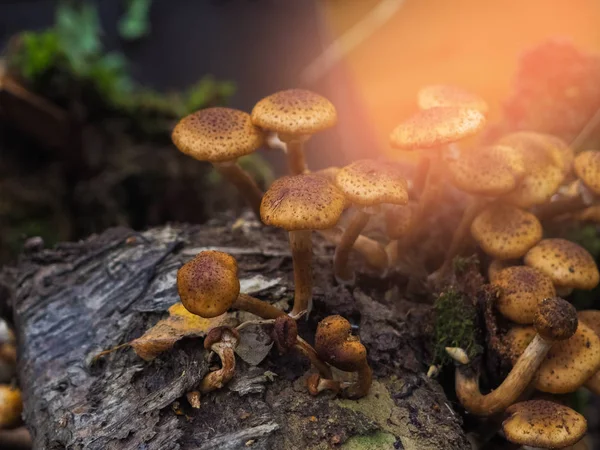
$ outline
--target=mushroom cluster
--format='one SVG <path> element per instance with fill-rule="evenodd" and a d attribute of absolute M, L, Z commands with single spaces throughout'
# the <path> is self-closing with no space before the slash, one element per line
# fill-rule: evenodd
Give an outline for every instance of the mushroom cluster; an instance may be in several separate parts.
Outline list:
<path fill-rule="evenodd" d="M 587 250 L 559 234 L 548 234 L 547 223 L 600 220 L 600 152 L 586 151 L 577 154 L 567 143 L 552 135 L 524 130 L 493 138 L 481 132 L 486 128 L 488 105 L 480 96 L 455 86 L 437 85 L 423 87 L 417 94 L 418 111 L 398 125 L 389 136 L 392 148 L 416 153 L 421 157 L 412 175 L 393 161 L 366 158 L 341 167 L 310 171 L 304 159 L 305 145 L 312 135 L 336 125 L 336 108 L 325 98 L 308 90 L 294 89 L 278 92 L 259 101 L 250 113 L 226 108 L 208 108 L 181 119 L 173 133 L 173 142 L 181 152 L 211 164 L 236 186 L 264 225 L 281 228 L 288 233 L 293 265 L 294 299 L 289 313 L 240 291 L 235 258 L 216 251 L 203 251 L 179 270 L 177 282 L 182 303 L 190 312 L 211 319 L 232 308 L 253 313 L 268 327 L 279 352 L 294 352 L 309 359 L 316 371 L 307 378 L 310 393 L 332 391 L 353 399 L 367 395 L 372 377 L 365 346 L 351 332 L 351 324 L 338 314 L 325 318 L 317 327 L 314 348 L 298 335 L 296 321 L 311 314 L 313 299 L 313 231 L 335 245 L 332 261 L 335 283 L 352 286 L 365 272 L 371 279 L 404 270 L 400 262 L 409 249 L 416 250 L 437 211 L 442 190 L 452 189 L 468 200 L 460 220 L 428 280 L 432 291 L 442 290 L 454 281 L 454 261 L 476 245 L 488 270 L 488 281 L 498 292 L 494 310 L 503 326 L 501 357 L 512 364 L 512 370 L 495 390 L 483 394 L 479 385 L 479 371 L 462 348 L 448 348 L 448 353 L 460 363 L 456 371 L 456 389 L 460 402 L 469 413 L 486 416 L 506 411 L 511 415 L 504 426 L 507 439 L 525 443 L 518 435 L 533 432 L 519 428 L 523 422 L 537 433 L 549 422 L 543 412 L 558 409 L 539 403 L 517 403 L 534 389 L 553 394 L 572 392 L 584 385 L 594 392 L 600 391 L 600 318 L 595 310 L 578 313 L 567 300 L 574 290 L 593 290 L 600 280 L 596 262 Z M 283 148 L 288 158 L 289 174 L 274 181 L 264 193 L 235 161 L 261 148 Z M 205 347 L 220 356 L 223 368 L 206 376 L 202 392 L 221 387 L 232 376 L 235 365 L 234 349 L 240 337 L 234 329 L 220 328 L 206 336 Z M 336 380 L 330 367 L 355 374 L 351 380 Z M 554 433 L 562 444 L 575 438 Z M 552 441 L 541 437 L 533 445 L 542 446 Z"/>

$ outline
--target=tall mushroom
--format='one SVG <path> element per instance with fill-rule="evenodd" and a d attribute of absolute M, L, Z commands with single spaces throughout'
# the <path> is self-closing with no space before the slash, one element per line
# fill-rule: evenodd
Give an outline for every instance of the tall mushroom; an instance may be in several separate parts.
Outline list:
<path fill-rule="evenodd" d="M 289 170 L 291 175 L 305 174 L 306 167 L 303 149 L 305 143 L 313 134 L 334 126 L 337 121 L 337 112 L 329 100 L 311 91 L 299 89 L 290 89 L 275 93 L 259 101 L 254 107 L 251 114 L 252 120 L 255 125 L 269 131 L 276 132 L 280 140 L 287 144 Z"/>
<path fill-rule="evenodd" d="M 204 342 L 205 349 L 216 353 L 219 357 L 221 361 L 221 368 L 206 375 L 201 382 L 199 391 L 202 393 L 207 393 L 221 388 L 231 380 L 235 373 L 235 349 L 239 343 L 240 337 L 238 331 L 230 327 L 222 326 L 211 329 L 206 336 Z"/>
<path fill-rule="evenodd" d="M 350 252 L 356 240 L 369 221 L 372 214 L 378 212 L 378 207 L 382 204 L 406 205 L 408 201 L 407 184 L 402 172 L 396 167 L 381 161 L 371 160 L 359 160 L 343 168 L 337 173 L 335 183 L 345 196 L 355 207 L 355 213 L 343 234 L 334 256 L 334 272 L 339 281 L 347 282 L 353 278 L 353 271 L 349 270 L 348 263 Z"/>
<path fill-rule="evenodd" d="M 205 318 L 214 318 L 224 313 L 230 308 L 234 308 L 252 313 L 264 319 L 274 319 L 285 314 L 285 312 L 268 303 L 240 292 L 240 284 L 237 272 L 238 268 L 236 260 L 229 254 L 217 251 L 209 250 L 200 253 L 194 258 L 182 266 L 177 273 L 177 287 L 180 298 L 185 308 L 190 312 Z"/>
<path fill-rule="evenodd" d="M 366 349 L 357 336 L 352 336 L 350 323 L 343 317 L 337 315 L 327 317 L 318 324 L 315 339 L 315 349 L 320 358 L 342 371 L 349 372 L 356 372 L 356 381 L 340 384 L 343 394 L 349 398 L 361 398 L 368 394 L 372 381 L 372 371 L 367 361 L 367 354 Z"/>
<path fill-rule="evenodd" d="M 487 394 L 482 394 L 479 387 L 479 376 L 468 367 L 457 366 L 455 386 L 458 398 L 467 411 L 477 415 L 488 416 L 504 410 L 516 401 L 532 380 L 538 368 L 555 342 L 569 339 L 576 332 L 578 320 L 575 308 L 564 300 L 555 297 L 542 300 L 538 306 L 538 310 L 534 319 L 534 326 L 537 333 L 531 342 L 515 363 L 510 373 L 498 388 Z"/>
<path fill-rule="evenodd" d="M 262 146 L 264 141 L 262 133 L 257 127 L 253 125 L 250 117 L 247 113 L 234 109 L 218 107 L 201 110 L 187 116 L 180 120 L 174 129 L 172 135 L 172 141 L 181 152 L 198 160 L 210 162 L 221 175 L 235 186 L 258 217 L 262 192 L 250 175 L 241 168 L 237 162 L 238 158 L 252 153 Z"/>
<path fill-rule="evenodd" d="M 345 205 L 345 199 L 343 194 L 323 177 L 311 175 L 296 175 L 283 177 L 275 181 L 264 195 L 261 205 L 261 219 L 267 225 L 279 227 L 288 230 L 294 268 L 294 282 L 295 288 L 294 305 L 290 314 L 295 318 L 312 309 L 312 230 L 320 230 L 334 227 L 338 221 Z"/>

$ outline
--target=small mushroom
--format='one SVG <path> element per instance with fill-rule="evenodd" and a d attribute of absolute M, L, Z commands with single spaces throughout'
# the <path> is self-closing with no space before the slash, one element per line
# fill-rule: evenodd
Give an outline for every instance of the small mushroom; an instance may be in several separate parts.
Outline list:
<path fill-rule="evenodd" d="M 487 114 L 489 108 L 487 102 L 479 96 L 467 90 L 457 86 L 447 85 L 431 85 L 422 88 L 418 91 L 417 100 L 419 108 L 423 110 L 438 107 L 457 107 L 475 110 L 479 111 L 483 114 Z"/>
<path fill-rule="evenodd" d="M 261 205 L 261 219 L 267 225 L 279 227 L 288 231 L 294 266 L 294 282 L 295 286 L 294 305 L 291 313 L 292 317 L 296 317 L 312 309 L 312 230 L 328 229 L 335 226 L 345 206 L 345 199 L 343 194 L 323 177 L 311 175 L 296 175 L 283 177 L 275 181 L 264 195 Z"/>
<path fill-rule="evenodd" d="M 544 239 L 528 251 L 524 258 L 524 262 L 528 266 L 536 268 L 551 278 L 559 295 L 567 296 L 573 289 L 591 290 L 597 286 L 600 280 L 600 275 L 594 259 L 584 248 L 573 242 L 563 239 Z"/>
<path fill-rule="evenodd" d="M 595 195 L 600 195 L 600 152 L 596 151 L 586 151 L 579 153 L 575 159 L 574 166 L 575 173 L 587 188 Z"/>
<path fill-rule="evenodd" d="M 479 215 L 474 219 L 471 225 L 471 232 L 474 239 L 486 253 L 494 258 L 502 260 L 519 258 L 542 239 L 542 226 L 536 217 L 532 214 L 513 206 L 501 204 L 492 204 L 483 209 Z"/>
<path fill-rule="evenodd" d="M 537 448 L 548 449 L 564 448 L 575 444 L 583 438 L 587 430 L 587 423 L 585 417 L 568 407 L 560 404 L 544 400 L 531 400 L 514 404 L 508 408 L 506 412 L 507 416 L 501 425 L 507 440 L 513 443 Z"/>
<path fill-rule="evenodd" d="M 348 261 L 351 250 L 356 240 L 370 220 L 372 214 L 378 212 L 378 207 L 382 204 L 407 205 L 408 201 L 407 184 L 402 172 L 395 166 L 381 161 L 369 160 L 359 160 L 343 168 L 337 173 L 335 182 L 337 186 L 356 209 L 355 214 L 342 235 L 340 243 L 336 249 L 334 259 L 334 271 L 337 279 L 343 282 L 348 282 L 354 278 L 354 274 L 348 267 Z"/>
<path fill-rule="evenodd" d="M 366 349 L 357 336 L 351 335 L 351 325 L 345 318 L 337 315 L 327 317 L 318 324 L 315 339 L 315 349 L 322 360 L 342 371 L 349 372 L 356 372 L 357 377 L 355 382 L 342 382 L 340 385 L 344 396 L 351 398 L 361 398 L 368 394 L 372 381 L 372 371 L 368 364 Z"/>
<path fill-rule="evenodd" d="M 204 339 L 204 349 L 215 352 L 219 357 L 221 361 L 221 368 L 215 371 L 209 373 L 202 379 L 199 390 L 202 393 L 207 393 L 221 388 L 231 380 L 235 373 L 235 349 L 239 343 L 240 337 L 236 329 L 230 327 L 222 326 L 211 329 Z"/>
<path fill-rule="evenodd" d="M 589 327 L 595 332 L 597 336 L 600 336 L 600 310 L 587 310 L 578 312 L 579 321 L 583 323 Z M 597 395 L 600 395 L 600 370 L 590 377 L 585 384 L 585 387 Z"/>
<path fill-rule="evenodd" d="M 20 389 L 17 388 L 10 385 L 0 384 L 0 429 L 9 429 L 18 426 L 21 422 L 21 416 L 23 408 L 22 398 Z"/>
<path fill-rule="evenodd" d="M 488 416 L 504 410 L 516 401 L 534 377 L 538 368 L 542 363 L 552 346 L 558 341 L 563 341 L 573 336 L 577 328 L 577 317 L 576 310 L 569 303 L 562 299 L 555 297 L 542 300 L 538 306 L 538 310 L 534 319 L 534 327 L 537 333 L 533 339 L 515 363 L 511 371 L 503 382 L 496 389 L 485 395 L 481 393 L 479 386 L 479 377 L 469 367 L 457 366 L 455 386 L 458 398 L 467 411 L 480 416 Z"/>
<path fill-rule="evenodd" d="M 235 186 L 258 217 L 262 192 L 250 175 L 241 168 L 237 162 L 238 158 L 252 153 L 263 145 L 264 138 L 260 130 L 252 124 L 250 116 L 245 112 L 228 108 L 217 107 L 200 110 L 181 119 L 174 129 L 172 135 L 172 141 L 181 152 L 198 160 L 210 162 L 221 175 Z"/>
<path fill-rule="evenodd" d="M 200 253 L 194 258 L 182 266 L 177 273 L 177 287 L 180 298 L 185 308 L 190 312 L 205 318 L 213 318 L 225 313 L 229 308 L 233 308 L 246 311 L 265 319 L 274 319 L 285 314 L 285 312 L 268 303 L 240 292 L 240 284 L 237 272 L 238 268 L 236 260 L 229 254 L 217 251 L 209 250 Z"/>
<path fill-rule="evenodd" d="M 337 121 L 337 112 L 329 100 L 311 91 L 299 89 L 290 89 L 275 93 L 259 101 L 254 107 L 251 114 L 252 120 L 255 125 L 269 131 L 276 132 L 278 136 L 287 146 L 288 162 L 291 175 L 303 174 L 306 170 L 303 148 L 306 141 L 314 134 L 334 126 Z"/>
<path fill-rule="evenodd" d="M 553 297 L 557 294 L 551 279 L 543 273 L 534 268 L 523 266 L 515 266 L 501 270 L 494 278 L 492 284 L 501 288 L 500 294 L 496 302 L 496 307 L 503 316 L 518 324 L 532 324 L 540 301 L 546 298 Z"/>

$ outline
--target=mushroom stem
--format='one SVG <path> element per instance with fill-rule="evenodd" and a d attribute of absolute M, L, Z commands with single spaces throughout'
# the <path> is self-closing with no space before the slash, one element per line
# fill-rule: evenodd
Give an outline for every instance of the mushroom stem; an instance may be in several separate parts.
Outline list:
<path fill-rule="evenodd" d="M 318 371 L 321 378 L 332 379 L 333 377 L 330 367 L 319 358 L 316 352 L 313 347 L 300 337 L 298 336 L 294 347 L 296 351 L 302 354 L 309 359 L 311 363 Z"/>
<path fill-rule="evenodd" d="M 304 143 L 306 139 L 299 139 L 286 142 L 287 148 L 287 154 L 289 171 L 291 175 L 297 175 L 305 173 L 307 169 L 305 161 L 304 152 Z"/>
<path fill-rule="evenodd" d="M 312 274 L 312 238 L 310 230 L 293 230 L 288 233 L 293 260 L 295 293 L 294 296 L 294 305 L 290 315 L 295 318 L 305 312 L 309 313 L 312 308 L 312 289 L 313 285 Z"/>
<path fill-rule="evenodd" d="M 386 249 L 378 242 L 364 235 L 359 235 L 354 243 L 352 248 L 364 257 L 368 265 L 379 270 L 385 270 L 388 266 L 388 255 Z M 325 230 L 318 230 L 319 234 L 323 236 L 327 240 L 337 246 L 341 241 L 341 237 L 342 233 L 337 230 L 331 229 Z"/>
<path fill-rule="evenodd" d="M 357 370 L 357 378 L 355 382 L 351 383 L 342 383 L 343 394 L 348 398 L 353 399 L 361 398 L 367 395 L 370 389 L 372 381 L 372 371 L 365 359 L 365 363 Z"/>
<path fill-rule="evenodd" d="M 455 387 L 457 395 L 462 405 L 471 413 L 482 416 L 489 416 L 504 410 L 516 401 L 532 380 L 536 372 L 552 346 L 553 342 L 545 340 L 538 333 L 517 361 L 509 374 L 499 387 L 493 391 L 485 395 L 480 392 L 478 376 L 467 376 L 462 367 L 457 367 Z"/>
<path fill-rule="evenodd" d="M 251 176 L 247 172 L 242 169 L 236 161 L 229 161 L 227 162 L 213 163 L 213 165 L 218 172 L 226 179 L 234 185 L 253 211 L 260 221 L 260 204 L 262 199 L 263 193 Z"/>
<path fill-rule="evenodd" d="M 232 344 L 221 342 L 212 345 L 211 349 L 218 355 L 221 360 L 222 367 L 218 370 L 209 373 L 203 378 L 199 389 L 201 393 L 207 393 L 222 388 L 233 376 L 235 372 L 235 353 Z"/>
<path fill-rule="evenodd" d="M 271 304 L 246 294 L 240 293 L 238 297 L 232 305 L 232 308 L 245 311 L 253 314 L 267 320 L 271 319 L 275 319 L 278 317 L 286 315 L 284 311 L 275 307 Z"/>
<path fill-rule="evenodd" d="M 358 209 L 345 230 L 342 235 L 339 243 L 335 250 L 334 261 L 334 271 L 336 278 L 340 281 L 348 283 L 352 281 L 354 277 L 353 271 L 348 267 L 348 263 L 350 252 L 358 237 L 367 224 L 371 216 L 362 209 Z"/>
<path fill-rule="evenodd" d="M 413 182 L 412 191 L 416 194 L 417 198 L 421 196 L 424 190 L 430 167 L 430 159 L 426 156 L 422 156 L 419 161 L 415 168 Z"/>
<path fill-rule="evenodd" d="M 570 197 L 559 199 L 555 201 L 547 203 L 535 209 L 536 216 L 541 220 L 548 220 L 560 215 L 574 213 L 584 209 L 589 206 L 587 201 L 582 196 Z"/>
<path fill-rule="evenodd" d="M 320 393 L 326 390 L 331 390 L 336 394 L 341 390 L 341 385 L 339 381 L 328 378 L 323 378 L 319 376 L 319 374 L 314 373 L 309 376 L 307 380 L 307 385 L 310 395 L 316 396 Z"/>

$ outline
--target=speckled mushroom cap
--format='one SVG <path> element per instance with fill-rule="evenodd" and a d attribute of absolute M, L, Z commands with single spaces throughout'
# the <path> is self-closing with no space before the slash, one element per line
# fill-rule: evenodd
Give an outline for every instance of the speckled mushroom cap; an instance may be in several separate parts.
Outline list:
<path fill-rule="evenodd" d="M 520 265 L 520 261 L 515 259 L 516 260 L 503 260 L 495 259 L 491 261 L 491 262 L 488 268 L 488 279 L 490 283 L 494 283 L 498 274 L 504 269 L 513 266 Z"/>
<path fill-rule="evenodd" d="M 209 250 L 200 253 L 193 259 L 182 266 L 177 273 L 177 287 L 180 298 L 185 308 L 192 313 L 205 318 L 216 317 L 226 312 L 238 297 L 240 290 L 240 285 L 237 273 L 237 262 L 231 255 L 222 252 Z"/>
<path fill-rule="evenodd" d="M 555 296 L 543 299 L 539 302 L 538 307 L 533 320 L 533 326 L 537 333 L 544 339 L 550 341 L 564 341 L 573 337 L 576 332 L 578 325 L 578 321 L 576 309 L 564 299 Z"/>
<path fill-rule="evenodd" d="M 587 250 L 575 243 L 564 239 L 544 239 L 528 251 L 524 259 L 525 264 L 538 269 L 550 277 L 556 287 L 590 290 L 597 286 L 600 278 L 599 272 L 594 260 Z"/>
<path fill-rule="evenodd" d="M 535 375 L 533 382 L 534 387 L 541 391 L 556 394 L 573 392 L 589 380 L 600 368 L 600 340 L 593 330 L 584 323 L 579 322 L 574 335 L 566 340 L 555 342 Z M 524 326 L 519 328 L 511 329 L 504 339 L 510 346 L 510 355 L 513 362 L 521 355 L 535 334 L 534 327 Z"/>
<path fill-rule="evenodd" d="M 587 430 L 587 423 L 585 417 L 568 407 L 560 404 L 544 400 L 530 400 L 512 405 L 506 410 L 507 418 L 501 423 L 506 439 L 513 443 L 540 448 L 563 448 L 577 443 L 585 434 Z"/>
<path fill-rule="evenodd" d="M 405 236 L 410 227 L 412 218 L 416 213 L 419 207 L 418 202 L 410 201 L 407 205 L 386 205 L 383 210 L 386 234 L 391 239 L 399 239 Z"/>
<path fill-rule="evenodd" d="M 335 180 L 338 173 L 341 169 L 341 168 L 336 166 L 332 166 L 317 171 L 311 172 L 309 173 L 316 176 L 320 176 L 328 180 L 330 183 L 335 184 Z"/>
<path fill-rule="evenodd" d="M 366 363 L 366 349 L 360 342 L 358 337 L 351 335 L 351 325 L 346 319 L 338 315 L 326 317 L 318 324 L 315 336 L 315 349 L 319 357 L 326 362 L 343 371 L 354 371 Z"/>
<path fill-rule="evenodd" d="M 506 351 L 506 355 L 513 365 L 514 365 L 520 356 L 529 344 L 534 338 L 536 334 L 536 330 L 530 325 L 526 326 L 518 325 L 513 325 L 504 336 L 502 340 Z"/>
<path fill-rule="evenodd" d="M 283 228 L 289 231 L 296 230 L 310 230 L 327 229 L 335 226 L 345 206 L 345 198 L 341 191 L 323 177 L 307 174 L 309 175 L 286 176 L 277 180 L 272 184 L 263 197 L 260 210 L 262 221 L 267 225 Z"/>
<path fill-rule="evenodd" d="M 575 157 L 574 150 L 569 145 L 569 144 L 560 138 L 549 134 L 541 133 L 535 133 L 535 138 L 540 140 L 543 146 L 548 150 L 556 165 L 566 174 L 570 173 L 573 167 Z"/>
<path fill-rule="evenodd" d="M 505 194 L 515 189 L 525 174 L 525 167 L 522 154 L 507 146 L 496 145 L 488 147 L 477 147 L 461 153 L 459 158 L 449 160 L 446 165 L 453 184 L 462 191 L 478 195 L 497 196 Z"/>
<path fill-rule="evenodd" d="M 419 108 L 423 110 L 438 107 L 458 107 L 477 110 L 484 114 L 488 112 L 489 107 L 485 100 L 476 94 L 460 87 L 449 85 L 431 85 L 422 88 L 418 91 L 417 98 Z"/>
<path fill-rule="evenodd" d="M 600 223 L 600 205 L 593 205 L 586 208 L 572 215 L 575 220 L 585 222 Z"/>
<path fill-rule="evenodd" d="M 251 116 L 254 124 L 264 129 L 276 132 L 280 134 L 293 136 L 300 135 L 310 135 L 334 126 L 337 121 L 337 113 L 335 108 L 329 100 L 311 91 L 299 89 L 290 89 L 275 93 L 259 101 L 252 110 Z"/>
<path fill-rule="evenodd" d="M 493 284 L 501 288 L 500 296 L 497 300 L 496 305 L 501 314 L 515 323 L 524 324 L 532 324 L 540 301 L 546 298 L 553 297 L 556 295 L 555 289 L 551 279 L 541 272 L 533 268 L 522 266 L 515 266 L 501 270 L 494 279 Z"/>
<path fill-rule="evenodd" d="M 575 173 L 590 190 L 596 195 L 600 195 L 600 151 L 586 151 L 577 155 L 574 164 Z"/>
<path fill-rule="evenodd" d="M 484 116 L 479 110 L 453 107 L 437 107 L 420 111 L 396 127 L 390 135 L 391 146 L 401 149 L 410 150 L 436 147 L 461 140 L 474 135 L 484 128 L 486 121 Z"/>
<path fill-rule="evenodd" d="M 493 204 L 485 208 L 472 222 L 471 229 L 472 236 L 486 253 L 496 259 L 512 259 L 521 257 L 542 238 L 542 226 L 536 217 L 531 213 L 509 205 Z"/>
<path fill-rule="evenodd" d="M 596 335 L 600 336 L 600 310 L 587 310 L 578 312 L 578 316 L 579 320 L 592 329 L 596 334 Z M 586 387 L 591 390 L 598 395 L 600 395 L 600 369 L 586 382 Z"/>
<path fill-rule="evenodd" d="M 366 159 L 357 161 L 343 168 L 337 173 L 335 182 L 337 186 L 352 203 L 362 206 L 372 206 L 387 203 L 402 205 L 408 204 L 408 192 L 407 183 L 402 172 L 396 166 L 380 161 Z"/>
<path fill-rule="evenodd" d="M 544 203 L 550 199 L 558 190 L 565 177 L 563 167 L 556 159 L 543 141 L 538 137 L 533 136 L 528 132 L 515 132 L 507 135 L 498 140 L 497 144 L 508 146 L 521 152 L 527 172 L 515 190 L 504 196 L 504 200 L 520 207 L 525 208 Z"/>
<path fill-rule="evenodd" d="M 260 130 L 253 125 L 249 115 L 245 112 L 233 109 L 220 107 L 214 107 L 200 110 L 181 119 L 175 127 L 172 134 L 172 141 L 181 152 L 201 161 L 222 162 L 233 160 L 253 152 L 263 145 L 263 136 Z"/>

